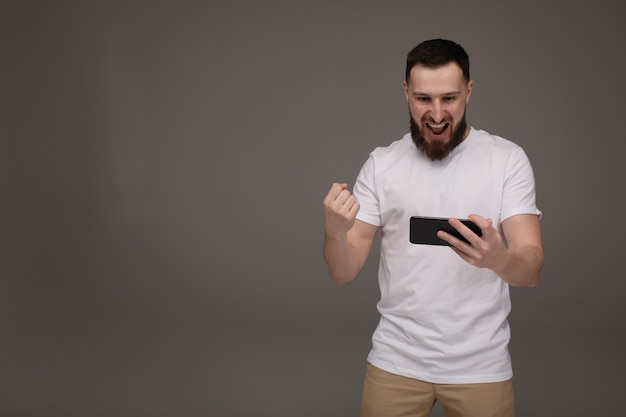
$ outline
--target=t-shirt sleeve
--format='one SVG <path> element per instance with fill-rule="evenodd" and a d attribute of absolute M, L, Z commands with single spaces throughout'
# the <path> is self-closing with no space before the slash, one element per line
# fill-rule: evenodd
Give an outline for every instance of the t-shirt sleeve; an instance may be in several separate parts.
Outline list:
<path fill-rule="evenodd" d="M 541 216 L 542 212 L 536 207 L 536 201 L 535 180 L 533 170 L 529 160 L 522 148 L 518 148 L 515 152 L 513 152 L 507 163 L 507 172 L 504 184 L 502 205 L 501 208 L 501 222 L 510 217 L 520 214 L 533 214 Z"/>
<path fill-rule="evenodd" d="M 356 217 L 357 219 L 377 227 L 382 225 L 380 210 L 380 204 L 379 197 L 376 191 L 375 176 L 375 165 L 373 157 L 371 155 L 363 165 L 358 175 L 354 185 L 353 194 L 360 206 L 359 212 Z"/>

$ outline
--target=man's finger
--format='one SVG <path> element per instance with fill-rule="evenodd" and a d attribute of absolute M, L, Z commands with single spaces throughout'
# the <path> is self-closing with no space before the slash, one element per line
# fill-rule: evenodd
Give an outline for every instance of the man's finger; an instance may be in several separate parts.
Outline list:
<path fill-rule="evenodd" d="M 475 223 L 481 230 L 483 236 L 488 235 L 493 231 L 493 220 L 490 218 L 485 218 L 481 216 L 474 214 L 469 214 L 468 219 Z"/>
<path fill-rule="evenodd" d="M 460 234 L 472 244 L 478 239 L 481 239 L 476 233 L 464 224 L 458 219 L 454 218 L 450 218 L 449 221 L 450 225 L 454 227 Z M 481 228 L 479 224 L 475 222 L 479 228 Z M 482 227 L 481 230 L 482 232 Z"/>
<path fill-rule="evenodd" d="M 347 191 L 343 191 L 337 198 L 334 202 L 334 206 L 337 212 L 341 213 L 346 214 L 350 211 L 356 202 L 356 198 L 351 194 Z"/>
<path fill-rule="evenodd" d="M 330 189 L 325 199 L 325 202 L 328 203 L 335 201 L 340 194 L 345 190 L 347 190 L 347 184 L 345 183 L 334 183 L 330 188 Z"/>

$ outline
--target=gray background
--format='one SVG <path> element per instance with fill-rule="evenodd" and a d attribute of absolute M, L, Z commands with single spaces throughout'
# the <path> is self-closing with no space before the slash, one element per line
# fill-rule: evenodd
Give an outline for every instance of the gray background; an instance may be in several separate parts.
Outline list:
<path fill-rule="evenodd" d="M 351 183 L 372 148 L 387 144 L 408 132 L 408 116 L 401 86 L 406 52 L 425 38 L 442 37 L 458 40 L 470 54 L 475 87 L 468 111 L 469 124 L 516 141 L 526 149 L 535 169 L 547 257 L 541 285 L 532 289 L 513 289 L 512 343 L 519 416 L 602 416 L 620 409 L 625 365 L 624 195 L 626 34 L 622 1 L 570 2 L 252 2 L 56 2 L 3 1 L 0 7 L 1 89 L 0 416 L 355 416 L 358 412 L 364 365 L 377 315 L 376 248 L 356 282 L 340 288 L 329 279 L 321 255 L 324 196 L 333 180 Z"/>

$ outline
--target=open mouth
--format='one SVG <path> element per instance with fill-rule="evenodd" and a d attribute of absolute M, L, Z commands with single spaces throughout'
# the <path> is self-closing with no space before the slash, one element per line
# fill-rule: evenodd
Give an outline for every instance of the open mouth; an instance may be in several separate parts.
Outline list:
<path fill-rule="evenodd" d="M 449 123 L 444 123 L 436 124 L 430 123 L 426 123 L 427 128 L 435 135 L 440 135 L 444 133 L 447 129 L 449 127 Z"/>

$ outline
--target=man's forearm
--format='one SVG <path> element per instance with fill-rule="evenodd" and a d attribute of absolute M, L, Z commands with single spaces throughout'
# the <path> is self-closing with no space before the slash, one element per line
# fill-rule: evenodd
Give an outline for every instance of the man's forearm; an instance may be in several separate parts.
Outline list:
<path fill-rule="evenodd" d="M 332 279 L 337 283 L 341 285 L 352 281 L 358 273 L 362 265 L 358 258 L 356 251 L 350 244 L 346 236 L 338 237 L 333 237 L 326 235 L 323 248 L 323 255 L 328 267 L 329 273 Z"/>
<path fill-rule="evenodd" d="M 544 257 L 542 249 L 534 246 L 525 246 L 511 253 L 503 268 L 499 271 L 495 271 L 502 279 L 510 285 L 520 287 L 532 287 L 537 285 L 540 280 L 540 274 L 544 261 Z"/>

